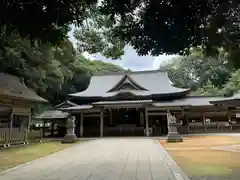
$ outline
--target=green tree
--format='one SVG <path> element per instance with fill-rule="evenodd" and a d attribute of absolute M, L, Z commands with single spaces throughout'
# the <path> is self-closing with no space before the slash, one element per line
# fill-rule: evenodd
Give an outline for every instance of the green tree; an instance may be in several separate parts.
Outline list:
<path fill-rule="evenodd" d="M 236 70 L 238 71 L 233 71 L 231 75 L 231 78 L 229 80 L 224 86 L 221 90 L 221 94 L 224 94 L 226 96 L 230 96 L 238 92 L 239 92 L 240 88 L 240 70 Z"/>
<path fill-rule="evenodd" d="M 116 34 L 113 30 L 116 26 L 110 16 L 105 16 L 101 14 L 99 7 L 95 6 L 90 6 L 92 7 L 88 9 L 86 13 L 85 19 L 80 27 L 76 30 L 75 29 L 74 35 L 77 41 L 77 45 L 78 51 L 82 53 L 86 51 L 87 52 L 93 54 L 100 52 L 106 57 L 109 58 L 116 59 L 121 57 L 124 53 L 125 42 L 118 36 Z"/>
<path fill-rule="evenodd" d="M 27 86 L 35 90 L 38 94 L 47 99 L 54 104 L 65 100 L 69 93 L 78 92 L 83 90 L 88 86 L 90 74 L 99 71 L 122 71 L 123 69 L 117 66 L 111 64 L 98 61 L 92 61 L 88 60 L 82 56 L 76 54 L 75 50 L 71 42 L 66 39 L 60 42 L 58 46 L 53 47 L 47 44 L 39 44 L 39 43 L 32 45 L 29 39 L 25 38 L 26 39 L 21 38 L 17 33 L 13 33 L 9 36 L 4 35 L 2 39 L 3 40 L 6 48 L 0 49 L 0 71 L 18 76 Z"/>
<path fill-rule="evenodd" d="M 174 82 L 176 86 L 181 87 L 187 87 L 195 90 L 199 88 L 203 87 L 208 84 L 210 81 L 212 85 L 220 88 L 226 83 L 230 76 L 233 69 L 231 63 L 228 62 L 228 60 L 222 57 L 218 57 L 213 58 L 204 56 L 201 49 L 192 49 L 190 55 L 186 56 L 181 56 L 174 59 L 169 63 L 164 65 L 159 68 L 168 69 L 169 78 Z"/>
<path fill-rule="evenodd" d="M 49 1 L 43 0 L 17 0 L 19 1 L 11 0 L 6 1 L 0 1 L 0 29 L 5 29 L 9 33 L 15 32 L 17 30 L 22 37 L 27 37 L 31 39 L 37 39 L 43 41 L 54 43 L 58 43 L 67 37 L 68 27 L 71 24 L 80 24 L 84 16 L 85 10 L 92 4 L 96 4 L 98 0 L 85 0 L 87 1 L 77 0 L 72 1 L 70 0 L 53 0 Z"/>

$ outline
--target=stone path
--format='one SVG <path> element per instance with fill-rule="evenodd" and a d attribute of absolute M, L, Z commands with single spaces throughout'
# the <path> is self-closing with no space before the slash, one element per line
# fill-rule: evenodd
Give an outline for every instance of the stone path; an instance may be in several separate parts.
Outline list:
<path fill-rule="evenodd" d="M 72 147 L 60 152 L 51 155 L 28 164 L 13 169 L 0 174 L 0 180 L 76 180 L 188 180 L 188 179 L 179 168 L 160 144 L 156 144 L 154 140 L 148 139 L 135 139 L 127 138 L 111 139 L 101 139 L 89 141 Z"/>

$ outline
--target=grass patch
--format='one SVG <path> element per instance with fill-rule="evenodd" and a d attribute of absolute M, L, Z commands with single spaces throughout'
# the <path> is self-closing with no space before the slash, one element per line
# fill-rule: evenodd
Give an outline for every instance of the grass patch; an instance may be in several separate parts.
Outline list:
<path fill-rule="evenodd" d="M 188 175 L 192 177 L 193 176 L 213 176 L 230 175 L 235 169 L 239 169 L 240 167 L 240 163 L 239 161 L 235 161 L 233 160 L 239 157 L 239 153 L 225 151 L 217 150 L 191 150 L 187 151 L 177 150 L 172 151 L 170 150 L 168 151 L 172 157 L 177 163 L 184 171 Z"/>
<path fill-rule="evenodd" d="M 189 177 L 194 180 L 205 179 L 213 179 L 220 180 L 224 179 L 233 180 L 237 179 L 240 175 L 240 161 L 238 161 L 240 153 L 236 152 L 208 149 L 209 148 L 203 149 L 197 149 L 193 150 L 189 149 L 189 150 L 184 148 L 208 147 L 221 146 L 225 145 L 240 144 L 240 138 L 233 137 L 209 136 L 200 136 L 196 137 L 192 137 L 185 139 L 183 143 L 167 143 L 161 140 L 161 143 L 163 146 L 169 153 L 176 162 Z M 170 149 L 172 148 L 181 148 L 179 149 Z"/>
<path fill-rule="evenodd" d="M 1 158 L 0 165 L 0 171 L 2 171 L 16 166 L 25 163 L 48 155 L 64 149 L 73 145 L 74 144 L 62 144 L 61 141 L 48 141 L 46 142 L 45 142 L 16 147 L 5 149 L 1 149 L 0 152 L 0 160 Z"/>

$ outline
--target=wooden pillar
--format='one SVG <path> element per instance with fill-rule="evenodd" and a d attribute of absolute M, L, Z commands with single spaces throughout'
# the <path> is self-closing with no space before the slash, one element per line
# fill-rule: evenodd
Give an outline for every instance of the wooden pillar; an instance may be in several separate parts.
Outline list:
<path fill-rule="evenodd" d="M 83 127 L 84 116 L 84 112 L 81 111 L 80 114 L 80 137 L 83 137 L 84 130 Z"/>
<path fill-rule="evenodd" d="M 228 111 L 228 121 L 230 126 L 229 126 L 232 131 L 232 124 L 231 115 Z"/>
<path fill-rule="evenodd" d="M 185 115 L 186 115 L 185 119 L 186 118 L 187 132 L 189 133 L 190 131 L 189 124 L 189 120 L 187 112 Z"/>
<path fill-rule="evenodd" d="M 206 123 L 206 118 L 204 114 L 202 117 L 202 122 L 204 127 L 204 131 L 206 131 L 206 125 L 205 121 Z"/>
<path fill-rule="evenodd" d="M 55 136 L 54 135 L 54 129 L 55 123 L 54 119 L 50 122 L 52 122 L 51 127 L 51 137 Z"/>
<path fill-rule="evenodd" d="M 144 125 L 144 119 L 143 112 L 140 112 L 140 125 Z"/>
<path fill-rule="evenodd" d="M 100 112 L 100 137 L 103 137 L 103 125 L 104 127 L 103 121 L 104 117 L 103 114 L 104 116 L 102 109 Z"/>
<path fill-rule="evenodd" d="M 111 126 L 112 124 L 112 109 L 109 109 L 109 119 Z"/>
<path fill-rule="evenodd" d="M 8 146 L 10 146 L 12 138 L 12 132 L 13 126 L 12 128 L 13 124 L 13 119 L 14 115 L 15 114 L 11 113 L 9 125 L 9 133 Z"/>
<path fill-rule="evenodd" d="M 25 143 L 29 144 L 27 143 L 29 143 L 28 140 L 28 135 L 30 131 L 31 115 L 31 113 L 28 118 L 28 121 L 27 126 L 25 130 L 25 140 L 24 138 Z M 45 122 L 44 120 L 43 130 L 45 127 Z"/>
<path fill-rule="evenodd" d="M 219 131 L 220 128 L 219 123 L 217 116 L 218 109 L 217 106 L 214 106 L 214 114 L 213 112 L 214 115 L 212 116 L 216 118 L 217 131 Z M 210 122 L 211 120 L 213 118 L 210 118 Z"/>
<path fill-rule="evenodd" d="M 146 127 L 145 128 L 146 136 L 149 136 L 149 128 L 148 115 L 148 111 L 146 107 L 145 109 L 145 125 Z"/>
<path fill-rule="evenodd" d="M 43 121 L 44 125 L 43 123 L 42 133 L 42 136 L 45 137 L 46 127 L 46 120 Z"/>

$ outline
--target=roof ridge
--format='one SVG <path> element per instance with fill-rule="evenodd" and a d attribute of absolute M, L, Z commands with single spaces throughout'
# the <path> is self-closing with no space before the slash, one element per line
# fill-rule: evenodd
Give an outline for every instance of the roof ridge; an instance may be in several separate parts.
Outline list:
<path fill-rule="evenodd" d="M 121 75 L 136 74 L 146 74 L 160 72 L 166 72 L 168 71 L 163 69 L 159 69 L 157 70 L 153 70 L 137 71 L 133 71 L 117 72 L 100 72 L 99 74 L 99 72 L 92 75 L 93 76 L 101 76 L 116 75 Z"/>
<path fill-rule="evenodd" d="M 188 95 L 184 97 L 189 98 L 206 98 L 209 97 L 207 98 L 212 97 L 223 97 L 225 96 L 215 95 L 217 96 L 211 95 Z"/>

